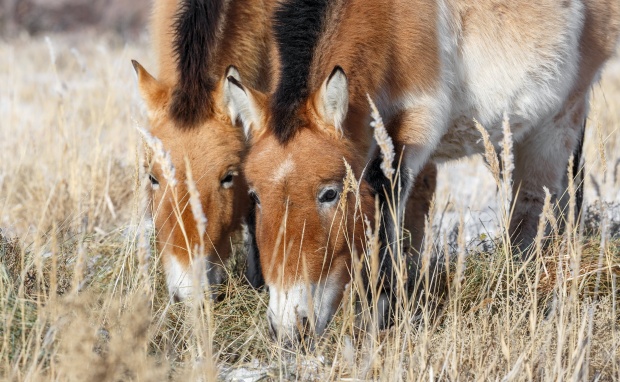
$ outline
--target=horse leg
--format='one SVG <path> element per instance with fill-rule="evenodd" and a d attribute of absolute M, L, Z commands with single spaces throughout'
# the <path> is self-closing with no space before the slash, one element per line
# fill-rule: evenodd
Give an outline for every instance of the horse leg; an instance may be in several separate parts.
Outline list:
<path fill-rule="evenodd" d="M 429 161 L 415 179 L 413 188 L 407 202 L 406 210 L 404 220 L 404 226 L 410 233 L 411 237 L 409 247 L 415 254 L 421 252 L 424 235 L 425 221 L 430 209 L 431 202 L 435 192 L 437 179 L 437 168 L 436 164 Z"/>
<path fill-rule="evenodd" d="M 545 195 L 543 187 L 547 187 L 552 196 L 552 202 L 559 204 L 558 213 L 560 222 L 565 221 L 568 212 L 567 177 L 569 159 L 578 149 L 583 132 L 586 114 L 587 102 L 587 92 L 578 97 L 568 97 L 574 102 L 568 102 L 558 114 L 531 132 L 521 141 L 515 144 L 515 165 L 513 189 L 513 193 L 516 197 L 514 212 L 511 219 L 509 230 L 513 243 L 525 257 L 537 233 L 539 220 L 543 209 Z"/>
<path fill-rule="evenodd" d="M 370 164 L 366 179 L 375 191 L 380 202 L 382 217 L 382 226 L 380 230 L 380 240 L 383 245 L 380 255 L 380 272 L 379 276 L 382 281 L 380 299 L 384 328 L 391 322 L 396 295 L 396 268 L 403 263 L 407 270 L 407 277 L 411 277 L 415 265 L 412 258 L 404 253 L 402 234 L 402 227 L 410 223 L 417 235 L 412 242 L 413 248 L 419 247 L 423 233 L 424 216 L 427 212 L 434 189 L 434 164 L 425 168 L 432 153 L 438 144 L 445 129 L 448 112 L 444 109 L 450 103 L 445 100 L 421 97 L 420 101 L 412 104 L 389 122 L 388 130 L 392 135 L 396 146 L 404 150 L 395 152 L 395 164 L 400 163 L 399 176 L 388 179 L 381 169 L 382 158 L 377 158 Z M 410 204 L 417 211 L 408 222 L 404 220 L 405 211 Z M 412 190 L 418 181 L 423 185 L 419 192 L 413 191 L 413 200 L 409 201 Z M 432 182 L 432 187 L 424 186 L 424 177 Z M 399 159 L 402 152 L 402 161 Z"/>

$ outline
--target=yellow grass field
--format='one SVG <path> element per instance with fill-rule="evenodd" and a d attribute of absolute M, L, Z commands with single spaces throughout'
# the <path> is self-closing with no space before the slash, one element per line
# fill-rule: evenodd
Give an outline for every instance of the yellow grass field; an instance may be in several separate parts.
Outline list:
<path fill-rule="evenodd" d="M 270 340 L 265 315 L 268 293 L 251 290 L 242 279 L 243 251 L 239 236 L 230 240 L 237 253 L 230 266 L 223 301 L 170 305 L 156 251 L 148 242 L 149 230 L 144 218 L 141 165 L 142 142 L 136 126 L 147 127 L 146 114 L 138 94 L 130 59 L 135 58 L 155 73 L 154 58 L 146 40 L 126 43 L 115 35 L 75 34 L 35 38 L 21 37 L 0 41 L 0 379 L 20 381 L 54 380 L 58 381 L 263 380 L 454 380 L 620 380 L 620 310 L 618 306 L 620 261 L 620 58 L 610 62 L 594 90 L 585 143 L 586 182 L 585 191 L 586 213 L 579 226 L 555 237 L 538 258 L 525 263 L 514 261 L 502 243 L 506 235 L 496 183 L 480 158 L 471 158 L 441 168 L 430 233 L 436 246 L 425 253 L 437 255 L 447 271 L 442 282 L 442 294 L 425 300 L 404 302 L 392 329 L 358 334 L 354 329 L 353 297 L 348 297 L 324 336 L 313 346 L 291 351 Z M 433 287 L 423 283 L 426 298 Z"/>

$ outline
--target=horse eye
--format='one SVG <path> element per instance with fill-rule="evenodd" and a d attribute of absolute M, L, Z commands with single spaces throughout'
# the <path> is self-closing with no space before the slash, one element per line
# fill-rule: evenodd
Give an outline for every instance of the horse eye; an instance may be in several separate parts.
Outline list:
<path fill-rule="evenodd" d="M 151 174 L 148 175 L 148 176 L 151 183 L 152 188 L 155 189 L 159 188 L 159 181 Z"/>
<path fill-rule="evenodd" d="M 234 176 L 238 174 L 237 173 L 233 171 L 229 171 L 225 176 L 225 177 L 221 179 L 221 186 L 226 189 L 232 187 L 233 183 Z"/>
<path fill-rule="evenodd" d="M 260 205 L 260 200 L 256 192 L 252 190 L 250 190 L 249 193 L 250 198 L 253 200 L 256 205 Z"/>
<path fill-rule="evenodd" d="M 325 189 L 320 193 L 319 198 L 319 202 L 322 203 L 331 203 L 335 201 L 338 197 L 340 192 L 336 189 L 330 187 Z"/>

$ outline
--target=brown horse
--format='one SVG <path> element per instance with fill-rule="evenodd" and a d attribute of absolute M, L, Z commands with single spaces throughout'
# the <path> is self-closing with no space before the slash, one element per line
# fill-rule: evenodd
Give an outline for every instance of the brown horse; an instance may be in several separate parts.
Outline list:
<path fill-rule="evenodd" d="M 171 298 L 178 300 L 190 296 L 193 276 L 189 271 L 191 253 L 200 241 L 196 218 L 190 209 L 185 159 L 189 163 L 206 220 L 205 247 L 208 264 L 207 270 L 201 277 L 201 283 L 220 284 L 223 279 L 223 264 L 229 256 L 231 234 L 240 227 L 248 212 L 247 187 L 242 175 L 242 164 L 246 151 L 246 139 L 230 118 L 223 96 L 224 77 L 242 75 L 248 85 L 266 92 L 271 82 L 270 58 L 273 45 L 271 30 L 271 0 L 157 0 L 155 4 L 151 27 L 159 65 L 159 74 L 155 80 L 139 63 L 132 61 L 137 73 L 139 90 L 146 104 L 150 123 L 150 134 L 161 142 L 163 149 L 168 152 L 175 179 L 167 179 L 161 164 L 150 160 L 152 152 L 147 152 L 146 168 L 151 184 L 151 195 L 158 246 L 161 254 Z M 233 63 L 237 69 L 229 68 Z"/>
<path fill-rule="evenodd" d="M 268 98 L 231 78 L 225 86 L 232 107 L 249 131 L 252 144 L 245 167 L 251 194 L 257 204 L 256 235 L 264 277 L 270 292 L 268 315 L 273 330 L 293 336 L 308 320 L 320 334 L 332 316 L 351 277 L 351 246 L 356 246 L 359 255 L 364 235 L 353 224 L 355 209 L 348 198 L 348 208 L 339 207 L 345 172 L 344 158 L 359 177 L 373 152 L 367 94 L 375 101 L 402 157 L 400 200 L 407 200 L 414 180 L 427 163 L 443 162 L 483 152 L 480 135 L 473 123 L 474 118 L 487 128 L 495 146 L 502 138 L 501 121 L 505 112 L 511 121 L 515 159 L 514 184 L 519 190 L 510 229 L 515 242 L 527 247 L 534 236 L 544 200 L 543 185 L 557 196 L 562 194 L 567 163 L 578 143 L 587 114 L 590 89 L 606 60 L 613 54 L 620 32 L 620 3 L 616 0 L 546 0 L 534 2 L 523 0 L 381 0 L 319 1 L 291 0 L 276 9 L 275 31 L 281 68 L 277 89 Z M 373 195 L 389 185 L 374 160 L 370 165 L 360 187 L 360 207 L 369 218 L 374 214 Z M 390 267 L 384 273 L 384 298 L 390 299 Z M 400 223 L 405 203 L 401 203 L 396 221 Z"/>

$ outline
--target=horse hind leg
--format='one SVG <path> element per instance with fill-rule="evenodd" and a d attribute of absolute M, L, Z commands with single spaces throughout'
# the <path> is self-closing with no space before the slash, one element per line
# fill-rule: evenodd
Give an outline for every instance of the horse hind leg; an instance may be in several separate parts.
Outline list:
<path fill-rule="evenodd" d="M 582 143 L 582 136 L 586 113 L 587 93 L 579 97 L 571 97 L 574 101 L 569 103 L 553 118 L 534 129 L 521 141 L 514 145 L 515 163 L 513 193 L 516 197 L 514 212 L 511 218 L 509 231 L 512 239 L 512 244 L 516 246 L 523 256 L 527 256 L 537 233 L 540 216 L 543 211 L 545 195 L 543 187 L 547 187 L 552 196 L 552 205 L 558 204 L 556 211 L 560 222 L 565 221 L 569 196 L 567 192 L 569 158 L 575 153 L 580 153 L 579 147 Z M 548 225 L 545 232 L 549 231 Z"/>
<path fill-rule="evenodd" d="M 573 153 L 573 166 L 570 173 L 566 171 L 563 178 L 562 185 L 562 189 L 567 191 L 563 193 L 559 203 L 558 202 L 561 216 L 565 218 L 559 221 L 564 226 L 568 217 L 570 199 L 571 195 L 568 191 L 569 187 L 569 177 L 572 173 L 574 188 L 574 201 L 575 205 L 574 212 L 574 220 L 576 223 L 581 215 L 583 206 L 583 202 L 585 175 L 585 166 L 583 152 L 586 124 L 586 120 L 584 119 L 578 142 Z"/>

